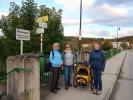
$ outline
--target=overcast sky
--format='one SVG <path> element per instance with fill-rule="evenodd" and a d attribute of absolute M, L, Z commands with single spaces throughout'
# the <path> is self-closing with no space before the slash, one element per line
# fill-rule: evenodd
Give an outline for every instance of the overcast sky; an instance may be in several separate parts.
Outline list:
<path fill-rule="evenodd" d="M 119 32 L 119 36 L 121 37 L 125 36 L 129 36 L 133 35 L 133 0 L 82 0 L 83 2 L 83 8 L 82 35 L 84 37 L 93 37 L 98 38 L 102 37 L 107 38 L 114 38 L 116 37 L 117 27 L 121 27 L 121 29 Z M 79 32 L 79 10 L 80 0 L 36 0 L 34 1 L 40 5 L 46 5 L 50 7 L 55 7 L 58 9 L 63 9 L 63 15 L 62 22 L 64 26 L 64 34 L 67 36 L 78 36 Z M 21 5 L 21 1 L 23 0 L 0 0 L 0 17 L 3 13 L 3 15 L 8 15 L 9 3 L 9 2 L 14 1 L 17 3 L 15 4 Z"/>

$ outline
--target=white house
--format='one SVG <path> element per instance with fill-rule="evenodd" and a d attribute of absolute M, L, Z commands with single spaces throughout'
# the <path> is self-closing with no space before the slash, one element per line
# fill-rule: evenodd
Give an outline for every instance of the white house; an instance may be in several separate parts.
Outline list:
<path fill-rule="evenodd" d="M 122 48 L 120 47 L 121 43 L 124 43 L 122 42 L 112 42 L 113 48 L 117 48 L 117 44 L 118 44 L 118 48 Z M 126 43 L 129 47 L 129 42 L 123 42 Z"/>

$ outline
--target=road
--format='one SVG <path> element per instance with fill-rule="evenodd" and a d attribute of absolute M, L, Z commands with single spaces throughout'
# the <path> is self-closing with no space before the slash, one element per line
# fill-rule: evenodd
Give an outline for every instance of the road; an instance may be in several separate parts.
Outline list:
<path fill-rule="evenodd" d="M 133 53 L 132 51 L 128 51 L 126 57 L 126 58 L 123 65 L 122 70 L 121 70 L 119 78 L 116 84 L 115 88 L 111 97 L 111 100 L 133 100 Z"/>

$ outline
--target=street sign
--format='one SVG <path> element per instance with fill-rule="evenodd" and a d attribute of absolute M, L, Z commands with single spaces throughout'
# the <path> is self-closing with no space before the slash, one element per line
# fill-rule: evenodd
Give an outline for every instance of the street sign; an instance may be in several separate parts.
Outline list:
<path fill-rule="evenodd" d="M 29 41 L 30 39 L 30 31 L 21 29 L 16 29 L 16 39 L 19 40 L 25 40 Z"/>
<path fill-rule="evenodd" d="M 43 33 L 44 33 L 44 28 L 37 28 L 36 33 L 40 34 Z"/>
<path fill-rule="evenodd" d="M 36 21 L 37 23 L 42 22 L 42 18 L 40 17 L 36 19 Z"/>
<path fill-rule="evenodd" d="M 38 17 L 36 20 L 37 23 L 43 22 L 47 22 L 48 20 L 48 16 L 41 16 L 43 17 Z"/>
<path fill-rule="evenodd" d="M 30 39 L 30 31 L 21 29 L 16 29 L 16 39 L 21 41 L 20 44 L 21 42 L 20 48 L 20 52 L 22 56 L 23 54 L 23 40 L 25 40 L 29 41 Z"/>
<path fill-rule="evenodd" d="M 49 21 L 48 20 L 48 16 L 42 16 L 42 20 L 45 22 Z"/>
<path fill-rule="evenodd" d="M 43 22 L 39 22 L 39 27 L 43 28 L 47 28 L 47 23 Z"/>

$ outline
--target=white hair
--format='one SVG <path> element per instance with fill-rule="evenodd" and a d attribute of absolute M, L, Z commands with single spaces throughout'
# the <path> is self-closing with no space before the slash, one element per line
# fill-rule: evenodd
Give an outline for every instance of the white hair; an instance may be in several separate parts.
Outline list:
<path fill-rule="evenodd" d="M 54 50 L 55 46 L 59 46 L 59 43 L 57 42 L 53 44 L 53 48 Z"/>

